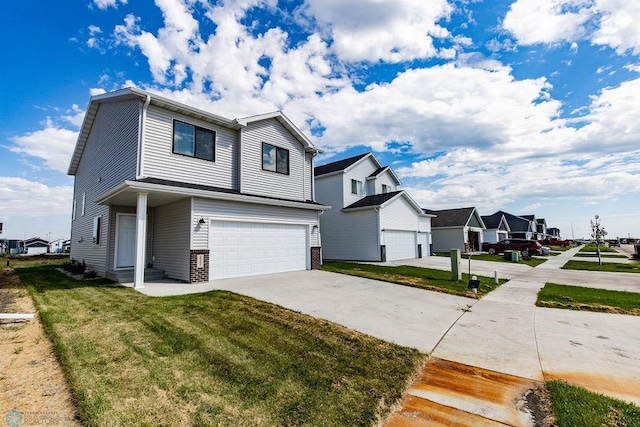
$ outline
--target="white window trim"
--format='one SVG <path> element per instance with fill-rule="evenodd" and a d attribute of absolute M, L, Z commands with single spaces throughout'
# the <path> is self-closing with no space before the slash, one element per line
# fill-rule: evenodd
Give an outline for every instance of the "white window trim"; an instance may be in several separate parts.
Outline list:
<path fill-rule="evenodd" d="M 85 216 L 86 197 L 86 194 L 87 193 L 83 192 L 82 197 L 82 203 L 81 212 L 81 216 Z"/>
<path fill-rule="evenodd" d="M 364 182 L 355 179 L 351 179 L 351 194 L 360 196 L 364 195 Z M 356 192 L 352 191 L 354 190 L 354 181 L 356 184 Z"/>
<path fill-rule="evenodd" d="M 77 203 L 76 199 L 74 196 L 73 202 L 72 217 L 72 221 L 75 221 L 76 217 Z"/>

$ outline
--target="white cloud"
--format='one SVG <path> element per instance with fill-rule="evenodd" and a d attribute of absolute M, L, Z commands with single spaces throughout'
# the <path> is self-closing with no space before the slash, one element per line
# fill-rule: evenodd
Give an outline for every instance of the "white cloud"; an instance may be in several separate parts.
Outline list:
<path fill-rule="evenodd" d="M 44 161 L 44 165 L 50 169 L 66 174 L 68 168 L 71 155 L 77 138 L 78 132 L 62 128 L 55 126 L 51 119 L 48 117 L 44 129 L 24 134 L 25 135 L 11 137 L 10 140 L 15 144 L 7 148 L 12 152 L 40 159 Z"/>
<path fill-rule="evenodd" d="M 93 2 L 99 9 L 104 10 L 108 9 L 110 7 L 116 8 L 118 7 L 118 3 L 123 4 L 127 4 L 127 0 L 93 0 Z"/>
<path fill-rule="evenodd" d="M 5 206 L 11 206 L 10 212 L 6 213 L 12 217 L 31 217 L 48 216 L 62 214 L 70 214 L 73 194 L 73 186 L 64 185 L 56 186 L 52 186 L 22 178 L 0 176 L 0 205 Z"/>
<path fill-rule="evenodd" d="M 614 49 L 620 54 L 624 53 L 629 50 L 636 55 L 640 54 L 640 27 L 638 23 L 640 19 L 640 4 L 623 0 L 597 0 L 597 6 L 601 15 L 600 26 L 593 34 L 591 39 L 594 44 L 608 46 Z"/>
<path fill-rule="evenodd" d="M 588 40 L 595 45 L 604 45 L 616 50 L 619 55 L 629 51 L 636 55 L 640 54 L 640 26 L 636 25 L 640 18 L 640 4 L 623 0 L 517 0 L 510 8 L 503 22 L 503 27 L 515 36 L 520 44 L 526 44 L 570 42 L 573 50 L 577 50 L 577 41 Z"/>
<path fill-rule="evenodd" d="M 435 0 L 431 1 L 415 0 L 382 1 L 370 0 L 345 1 L 341 0 L 306 0 L 301 10 L 302 14 L 315 21 L 333 40 L 332 48 L 341 59 L 348 62 L 357 62 L 361 61 L 376 62 L 380 61 L 397 62 L 437 56 L 438 52 L 433 43 L 433 38 L 445 38 L 449 36 L 448 30 L 436 23 L 443 19 L 448 19 L 454 8 L 445 0 Z"/>
<path fill-rule="evenodd" d="M 519 43 L 524 44 L 571 42 L 583 38 L 587 32 L 586 24 L 593 15 L 591 0 L 517 0 L 510 8 L 503 22 L 503 27 L 510 32 L 517 38 Z"/>

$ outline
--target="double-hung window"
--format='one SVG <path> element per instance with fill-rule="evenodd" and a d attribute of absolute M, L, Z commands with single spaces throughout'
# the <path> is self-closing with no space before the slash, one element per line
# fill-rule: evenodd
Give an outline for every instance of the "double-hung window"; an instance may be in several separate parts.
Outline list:
<path fill-rule="evenodd" d="M 262 169 L 265 170 L 275 172 L 282 174 L 289 175 L 289 150 L 262 142 Z"/>
<path fill-rule="evenodd" d="M 388 186 L 386 184 L 382 184 L 382 191 L 383 195 L 384 193 L 388 193 Z"/>
<path fill-rule="evenodd" d="M 189 156 L 204 160 L 215 161 L 215 132 L 211 130 L 174 120 L 173 143 L 173 153 Z"/>
<path fill-rule="evenodd" d="M 364 183 L 361 181 L 357 181 L 359 180 L 352 179 L 351 182 L 351 190 L 352 194 L 357 195 L 364 195 Z"/>

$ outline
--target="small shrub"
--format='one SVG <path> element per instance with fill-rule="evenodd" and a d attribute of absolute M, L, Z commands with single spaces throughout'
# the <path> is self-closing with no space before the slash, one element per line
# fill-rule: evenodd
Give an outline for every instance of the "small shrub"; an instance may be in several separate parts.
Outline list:
<path fill-rule="evenodd" d="M 83 259 L 82 263 L 80 263 L 76 260 L 71 259 L 69 262 L 62 264 L 62 268 L 69 272 L 73 274 L 81 274 L 85 273 L 87 267 L 85 262 Z"/>
<path fill-rule="evenodd" d="M 92 279 L 98 277 L 98 275 L 94 270 L 90 270 L 84 273 L 84 277 L 87 279 Z"/>

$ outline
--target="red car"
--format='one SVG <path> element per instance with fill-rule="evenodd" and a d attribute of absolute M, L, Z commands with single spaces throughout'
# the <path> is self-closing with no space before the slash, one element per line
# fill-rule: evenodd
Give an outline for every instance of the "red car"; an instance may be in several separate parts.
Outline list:
<path fill-rule="evenodd" d="M 560 246 L 560 247 L 571 246 L 571 244 L 572 242 L 568 240 L 563 240 L 555 238 L 556 239 L 550 239 L 549 241 L 549 245 Z"/>
<path fill-rule="evenodd" d="M 518 239 L 507 239 L 494 243 L 483 243 L 483 250 L 491 254 L 504 253 L 505 250 L 515 250 L 521 253 L 521 255 L 525 258 L 532 255 L 542 255 L 542 247 L 540 243 L 534 240 Z"/>

